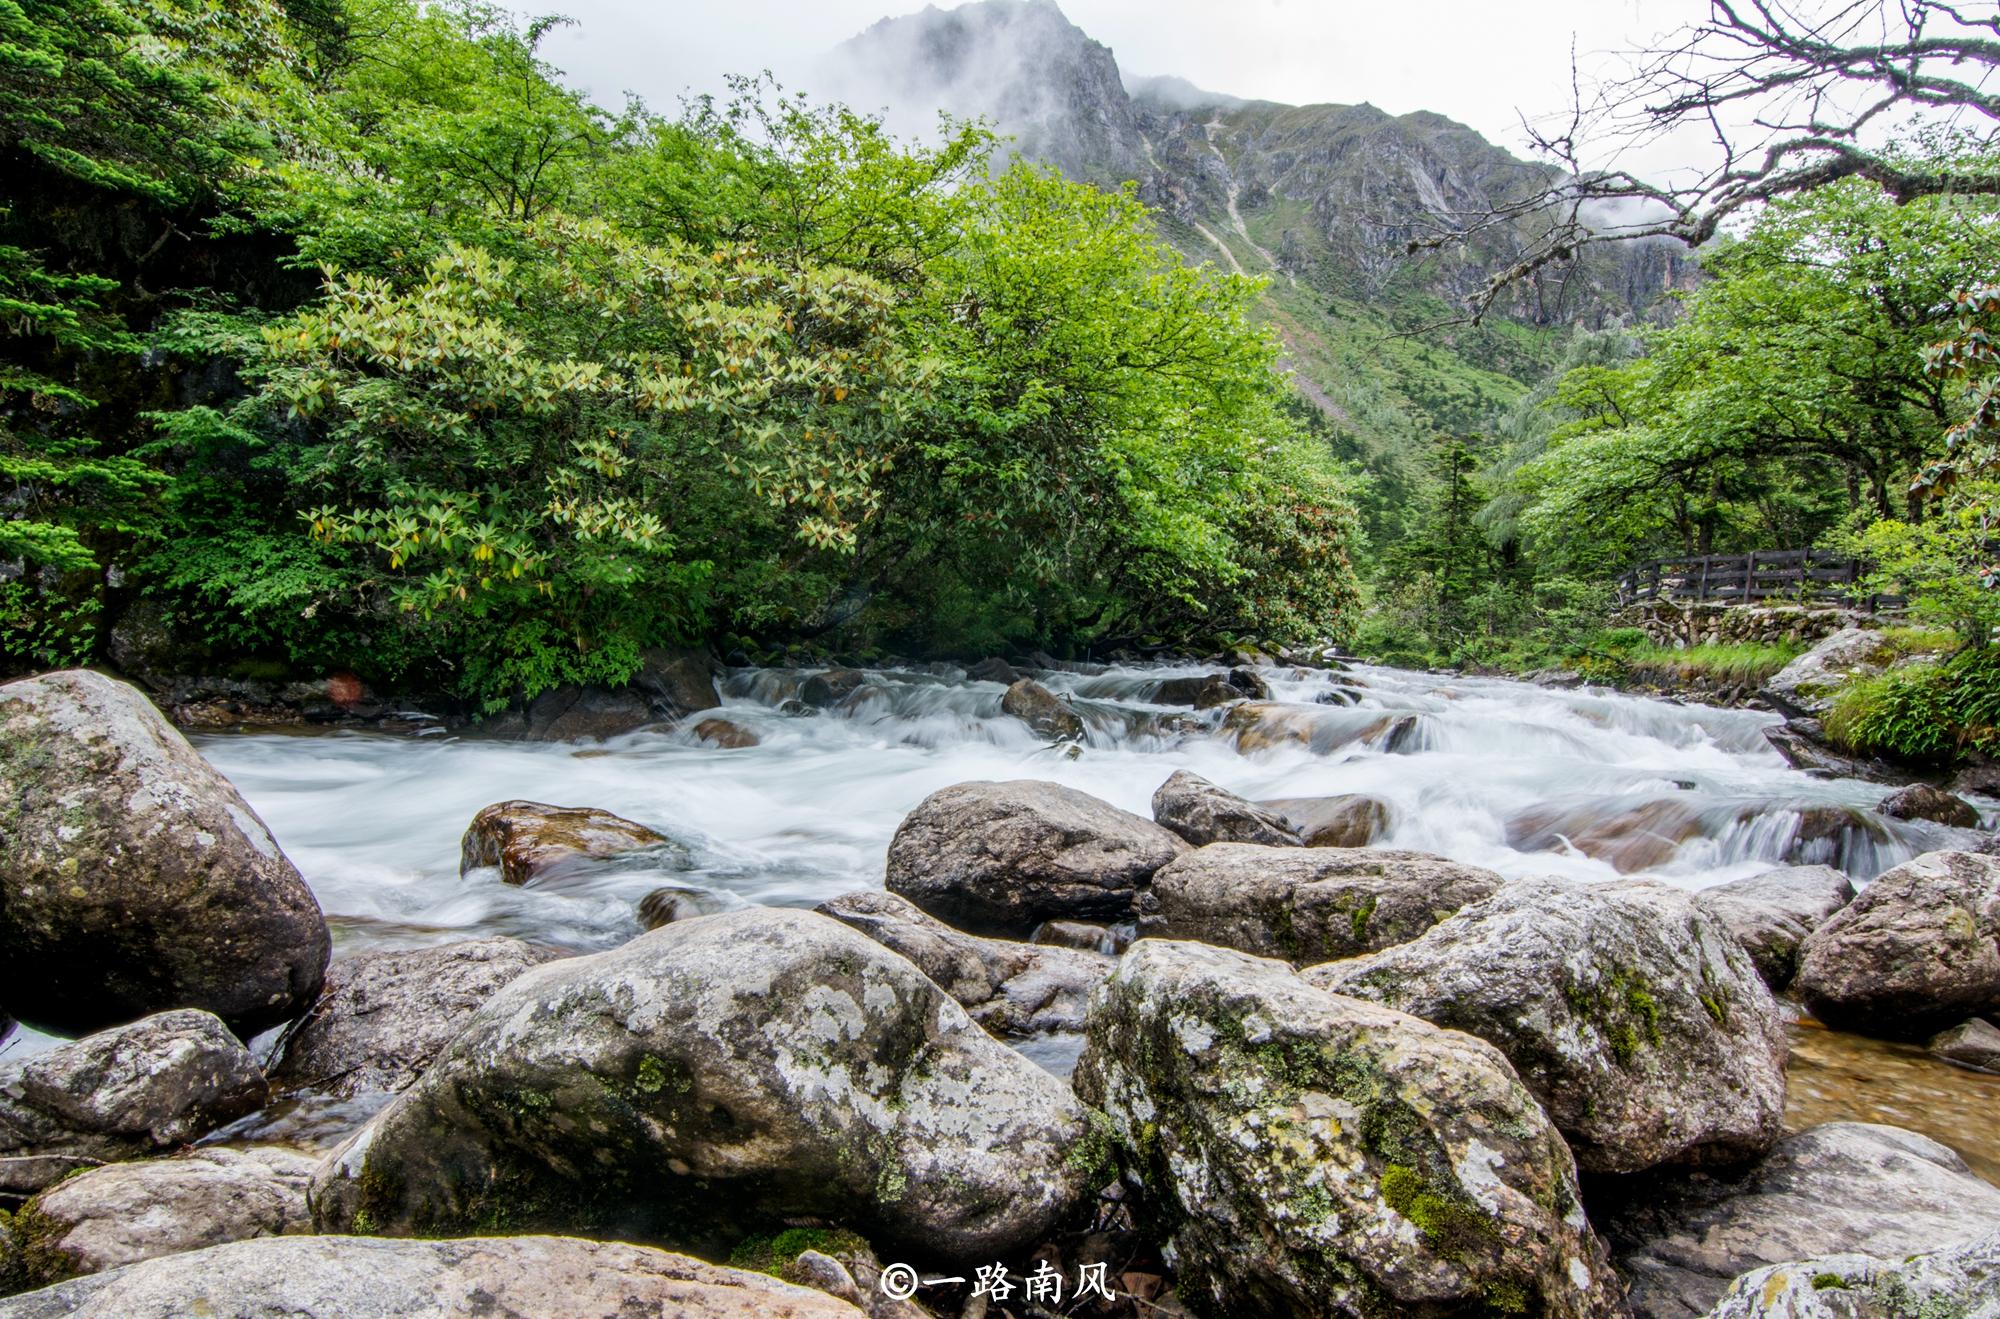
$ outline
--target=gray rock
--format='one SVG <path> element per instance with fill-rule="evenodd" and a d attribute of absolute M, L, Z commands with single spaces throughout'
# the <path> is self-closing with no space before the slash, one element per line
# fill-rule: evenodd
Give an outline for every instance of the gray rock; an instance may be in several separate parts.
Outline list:
<path fill-rule="evenodd" d="M 1421 853 L 1393 850 L 1265 847 L 1221 842 L 1192 851 L 1156 872 L 1141 928 L 1148 936 L 1201 941 L 1286 960 L 1302 966 L 1351 957 L 1416 938 L 1449 914 L 1498 890 L 1503 882 L 1497 873 Z"/>
<path fill-rule="evenodd" d="M 1032 679 L 1022 678 L 1009 687 L 1002 699 L 1001 708 L 1003 713 L 1017 718 L 1038 734 L 1050 738 L 1073 741 L 1082 738 L 1085 731 L 1082 719 L 1068 703 Z"/>
<path fill-rule="evenodd" d="M 1932 1038 L 1927 1047 L 1930 1053 L 1949 1062 L 1990 1072 L 2000 1073 L 2000 1030 L 1987 1020 L 1974 1018 L 1940 1033 Z"/>
<path fill-rule="evenodd" d="M 1004 686 L 1011 686 L 1023 676 L 1004 660 L 997 657 L 990 657 L 973 664 L 967 671 L 967 677 L 972 680 L 998 683 Z"/>
<path fill-rule="evenodd" d="M 201 1149 L 177 1158 L 108 1165 L 73 1176 L 32 1199 L 15 1216 L 16 1237 L 32 1245 L 21 1252 L 22 1282 L 37 1287 L 150 1259 L 248 1238 L 308 1232 L 311 1224 L 305 1196 L 317 1158 L 275 1146 L 245 1150 Z"/>
<path fill-rule="evenodd" d="M 1393 816 L 1390 807 L 1380 799 L 1362 794 L 1344 794 L 1335 796 L 1268 800 L 1258 804 L 1278 813 L 1300 836 L 1308 847 L 1358 848 L 1367 846 L 1389 829 Z"/>
<path fill-rule="evenodd" d="M 1155 821 L 1197 847 L 1216 842 L 1236 842 L 1278 846 L 1303 846 L 1303 840 L 1278 812 L 1254 804 L 1187 770 L 1176 770 L 1155 792 L 1150 803 Z"/>
<path fill-rule="evenodd" d="M 627 735 L 659 719 L 645 695 L 636 690 L 567 685 L 546 691 L 532 700 L 521 714 L 489 721 L 487 731 L 500 735 L 549 742 L 596 741 Z"/>
<path fill-rule="evenodd" d="M 1177 1287 L 1200 1310 L 1216 1314 L 1322 1316 L 1511 1313 L 1557 1316 L 1618 1314 L 1616 1277 L 1580 1206 L 1570 1152 L 1498 1052 L 1476 1040 L 1364 1002 L 1318 991 L 1278 962 L 1199 944 L 1143 939 L 1097 994 L 1075 1084 L 1086 1101 L 1102 1109 L 1128 1179 L 1143 1190 L 1138 1206 L 1178 1271 Z"/>
<path fill-rule="evenodd" d="M 1513 881 L 1490 898 L 1466 907 L 1414 942 L 1308 973 L 1308 979 L 1334 992 L 1364 997 L 1484 1039 L 1500 1048 L 1564 1134 L 1585 1172 L 1628 1173 L 1667 1163 L 1717 1163 L 1749 1158 L 1769 1148 L 1781 1135 L 1788 1045 L 1778 1007 L 1744 950 L 1683 891 L 1652 883 L 1573 883 L 1551 878 Z"/>
<path fill-rule="evenodd" d="M 1046 919 L 1118 920 L 1130 919 L 1135 897 L 1160 867 L 1188 849 L 1181 839 L 1158 825 L 1074 789 L 1040 780 L 962 783 L 929 795 L 900 825 L 888 850 L 886 887 L 948 923 L 981 934 L 1023 939 Z"/>
<path fill-rule="evenodd" d="M 1114 956 L 1122 953 L 1132 942 L 1134 931 L 1131 925 L 1112 926 L 1098 923 L 1056 920 L 1045 922 L 1033 932 L 1030 942 L 1039 945 L 1048 945 L 1107 953 Z"/>
<path fill-rule="evenodd" d="M 1856 889 L 1847 874 L 1826 865 L 1776 869 L 1702 890 L 1696 897 L 1697 903 L 1719 920 L 1749 953 L 1760 974 L 1774 991 L 1788 987 L 1795 973 L 1798 947 L 1807 935 L 1852 900 Z"/>
<path fill-rule="evenodd" d="M 1759 695 L 1791 717 L 1818 718 L 1831 709 L 1836 689 L 1851 676 L 1879 673 L 1883 669 L 1885 652 L 1881 632 L 1849 626 L 1826 637 L 1767 680 Z"/>
<path fill-rule="evenodd" d="M 398 1092 L 408 1087 L 491 994 L 523 973 L 557 956 L 553 950 L 502 937 L 452 943 L 428 949 L 362 954 L 333 964 L 320 997 L 287 1035 L 281 1057 L 269 1076 L 279 1089 L 304 1089 L 346 1098 L 369 1092 Z"/>
<path fill-rule="evenodd" d="M 597 808 L 556 806 L 522 799 L 492 803 L 477 813 L 461 839 L 460 873 L 479 867 L 499 867 L 504 882 L 522 885 L 586 867 L 592 863 L 645 852 L 671 868 L 685 868 L 688 854 L 678 843 L 650 828 Z"/>
<path fill-rule="evenodd" d="M 835 707 L 861 689 L 866 681 L 866 675 L 857 670 L 845 668 L 834 668 L 808 677 L 801 683 L 799 699 L 809 706 L 824 709 Z"/>
<path fill-rule="evenodd" d="M 1592 1200 L 1591 1217 L 1610 1242 L 1638 1319 L 1693 1319 L 1717 1304 L 1738 1274 L 1808 1256 L 1860 1251 L 1894 1259 L 2000 1229 L 2000 1191 L 1974 1174 L 1954 1152 L 1929 1138 L 1896 1127 L 1845 1122 L 1820 1125 L 1785 1138 L 1759 1161 L 1735 1170 L 1666 1172 L 1622 1180 Z"/>
<path fill-rule="evenodd" d="M 1968 801 L 1928 784 L 1917 783 L 1903 788 L 1880 801 L 1876 807 L 1880 813 L 1893 818 L 1928 820 L 1955 828 L 1976 829 L 1980 822 L 1979 813 Z"/>
<path fill-rule="evenodd" d="M 1200 705 L 1205 693 L 1212 689 L 1227 689 L 1220 702 L 1211 699 L 1210 705 L 1243 698 L 1243 693 L 1230 685 L 1226 674 L 1213 673 L 1164 679 L 1158 682 L 1148 699 L 1157 704 L 1195 706 Z"/>
<path fill-rule="evenodd" d="M 562 1319 L 635 1319 L 636 1315 L 712 1319 L 860 1319 L 861 1310 L 822 1293 L 658 1250 L 624 1244 L 541 1236 L 414 1241 L 344 1236 L 276 1236 L 236 1242 L 146 1261 L 0 1301 L 0 1319 L 186 1319 L 193 1315 L 232 1319 L 441 1319 L 480 1316 Z"/>
<path fill-rule="evenodd" d="M 1978 1240 L 1898 1262 L 1856 1253 L 1794 1262 L 1748 1273 L 1736 1282 L 1725 1299 L 1711 1313 L 1711 1319 L 2000 1319 L 2000 1232 Z"/>
<path fill-rule="evenodd" d="M 646 697 L 653 713 L 661 717 L 676 718 L 719 707 L 721 700 L 714 683 L 715 665 L 713 657 L 707 651 L 683 648 L 657 648 L 644 653 L 640 670 L 631 680 L 631 685 Z"/>
<path fill-rule="evenodd" d="M 555 962 L 526 974 L 495 994 L 417 1082 L 321 1166 L 312 1196 L 319 1229 L 438 1235 L 471 1229 L 617 1231 L 716 1249 L 741 1235 L 802 1219 L 836 1219 L 867 1235 L 953 1258 L 993 1258 L 1035 1245 L 1082 1191 L 1088 1166 L 1072 1156 L 1087 1129 L 1084 1112 L 1066 1086 L 988 1035 L 914 966 L 837 921 L 812 913 L 766 907 L 671 924 L 605 953 Z"/>
<path fill-rule="evenodd" d="M 1097 951 L 976 937 L 946 926 L 901 897 L 880 890 L 847 894 L 819 905 L 815 910 L 845 923 L 912 962 L 970 1012 L 974 1020 L 1001 1038 L 1022 1038 L 1049 1032 L 1078 1032 L 1083 1029 L 1090 993 L 1112 968 L 1115 959 Z"/>
<path fill-rule="evenodd" d="M 96 1029 L 162 1010 L 187 1007 L 210 1010 L 247 1035 L 290 1018 L 316 995 L 331 943 L 320 909 L 303 880 L 241 795 L 130 685 L 80 669 L 0 684 L 0 980 L 9 1012 L 23 1021 L 62 1033 Z"/>
<path fill-rule="evenodd" d="M 1878 875 L 1849 905 L 1811 933 L 1801 945 L 1795 988 L 1813 1015 L 1830 1025 L 1898 1038 L 1918 1038 L 1966 1018 L 2000 1012 L 2000 858 L 1942 850 L 1921 856 Z"/>
<path fill-rule="evenodd" d="M 16 1063 L 0 1066 L 0 1192 L 27 1193 L 42 1189 L 76 1169 L 176 1148 L 263 1105 L 269 1090 L 251 1055 L 214 1014 L 191 1009 L 163 1013 L 77 1040 Z"/>
<path fill-rule="evenodd" d="M 644 929 L 651 930 L 674 921 L 691 919 L 720 911 L 741 909 L 746 903 L 733 895 L 686 885 L 667 885 L 653 890 L 643 897 L 637 907 L 638 920 Z"/>

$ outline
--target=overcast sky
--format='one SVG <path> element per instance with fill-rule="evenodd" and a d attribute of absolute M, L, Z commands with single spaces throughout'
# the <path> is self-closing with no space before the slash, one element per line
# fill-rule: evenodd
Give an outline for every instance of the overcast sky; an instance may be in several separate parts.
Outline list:
<path fill-rule="evenodd" d="M 1586 68 L 1703 15 L 1703 0 L 1197 0 L 1059 0 L 1069 19 L 1112 49 L 1126 73 L 1180 75 L 1211 91 L 1291 103 L 1368 101 L 1395 114 L 1428 109 L 1456 118 L 1517 153 L 1525 147 L 1517 113 L 1546 114 L 1566 107 L 1572 41 Z M 720 91 L 723 75 L 772 69 L 787 85 L 809 90 L 815 58 L 880 18 L 920 9 L 905 0 L 516 0 L 516 8 L 567 13 L 579 26 L 551 35 L 545 52 L 600 102 L 615 107 L 628 89 L 667 109 L 683 91 Z"/>

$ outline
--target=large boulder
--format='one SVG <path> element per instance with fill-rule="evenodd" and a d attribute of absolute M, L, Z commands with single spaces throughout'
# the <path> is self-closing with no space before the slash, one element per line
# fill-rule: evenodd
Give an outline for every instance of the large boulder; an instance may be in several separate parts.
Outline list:
<path fill-rule="evenodd" d="M 2000 1229 L 2000 1190 L 1977 1176 L 1950 1149 L 1920 1134 L 1888 1126 L 1845 1122 L 1820 1125 L 1786 1137 L 1763 1158 L 1740 1169 L 1659 1172 L 1606 1184 L 1592 1200 L 1591 1217 L 1610 1242 L 1638 1319 L 1688 1319 L 1705 1314 L 1721 1299 L 1733 1279 L 1749 1270 L 1809 1256 L 1857 1251 L 1894 1259 Z"/>
<path fill-rule="evenodd" d="M 834 1218 L 870 1236 L 954 1258 L 990 1258 L 1035 1245 L 1084 1188 L 1090 1161 L 1075 1157 L 1087 1129 L 1084 1112 L 1066 1086 L 991 1037 L 916 967 L 839 922 L 810 912 L 762 908 L 670 924 L 605 953 L 555 962 L 524 975 L 494 995 L 415 1084 L 329 1159 L 314 1183 L 315 1218 L 322 1230 L 430 1235 L 477 1229 L 615 1231 L 715 1249 L 745 1232 L 806 1218 Z"/>
<path fill-rule="evenodd" d="M 1279 813 L 1248 801 L 1187 770 L 1177 770 L 1162 783 L 1151 799 L 1152 816 L 1158 823 L 1197 847 L 1216 842 L 1236 842 L 1278 846 L 1302 846 L 1303 839 Z"/>
<path fill-rule="evenodd" d="M 1737 1280 L 1726 1298 L 1711 1312 L 1710 1319 L 2000 1319 L 2000 1232 L 1970 1242 L 1898 1261 L 1859 1253 L 1797 1261 L 1752 1272 Z"/>
<path fill-rule="evenodd" d="M 800 684 L 799 699 L 808 706 L 821 709 L 836 708 L 866 685 L 866 675 L 855 669 L 836 667 L 809 676 Z"/>
<path fill-rule="evenodd" d="M 1781 1135 L 1788 1045 L 1778 1007 L 1741 946 L 1682 891 L 1652 883 L 1575 883 L 1552 879 L 1515 880 L 1490 898 L 1464 908 L 1420 938 L 1362 959 L 1315 968 L 1307 978 L 1334 992 L 1363 997 L 1487 1040 L 1501 1049 L 1562 1130 L 1586 1173 L 1625 1173 L 1668 1163 L 1721 1163 L 1749 1158 L 1769 1148 Z"/>
<path fill-rule="evenodd" d="M 676 718 L 719 707 L 721 700 L 714 683 L 715 661 L 707 651 L 687 648 L 658 648 L 644 652 L 640 669 L 631 679 L 631 685 L 646 697 L 655 714 L 668 718 Z"/>
<path fill-rule="evenodd" d="M 1159 825 L 1076 790 L 1047 781 L 964 782 L 929 795 L 900 825 L 888 850 L 886 887 L 950 924 L 981 934 L 1024 939 L 1043 921 L 1052 919 L 1125 920 L 1132 916 L 1134 899 L 1157 870 L 1187 849 L 1183 841 Z"/>
<path fill-rule="evenodd" d="M 1846 627 L 1824 638 L 1767 680 L 1760 692 L 1766 701 L 1794 718 L 1818 718 L 1829 711 L 1839 687 L 1851 677 L 1878 673 L 1883 668 L 1887 652 L 1881 632 L 1857 627 Z"/>
<path fill-rule="evenodd" d="M 362 954 L 333 964 L 320 997 L 288 1034 L 282 1056 L 269 1075 L 280 1089 L 302 1089 L 347 1098 L 370 1092 L 398 1092 L 408 1087 L 483 1003 L 505 984 L 557 955 L 553 950 L 502 937 L 456 942 L 435 948 Z"/>
<path fill-rule="evenodd" d="M 1849 903 L 1856 891 L 1846 873 L 1825 865 L 1776 869 L 1702 890 L 1695 900 L 1712 916 L 1722 923 L 1750 955 L 1760 974 L 1774 991 L 1788 987 L 1795 973 L 1798 948 L 1808 934 Z"/>
<path fill-rule="evenodd" d="M 1196 940 L 1307 965 L 1355 956 L 1416 938 L 1459 908 L 1497 892 L 1503 882 L 1497 873 L 1421 853 L 1393 850 L 1270 847 L 1219 842 L 1196 850 L 1162 867 L 1154 877 L 1142 928 L 1149 936 Z"/>
<path fill-rule="evenodd" d="M 668 1252 L 624 1244 L 540 1236 L 413 1241 L 347 1236 L 278 1236 L 240 1241 L 138 1263 L 0 1301 L 0 1319 L 189 1319 L 189 1315 L 236 1319 L 425 1319 L 519 1316 L 523 1319 L 631 1319 L 648 1316 L 712 1319 L 860 1319 L 862 1312 L 844 1301 L 759 1274 L 716 1266 Z"/>
<path fill-rule="evenodd" d="M 505 882 L 520 885 L 551 877 L 597 862 L 643 853 L 671 868 L 685 868 L 688 856 L 680 844 L 650 828 L 597 808 L 557 806 L 524 800 L 509 800 L 489 805 L 478 812 L 461 838 L 460 873 L 479 867 L 498 867 Z"/>
<path fill-rule="evenodd" d="M 331 947 L 326 924 L 310 890 L 242 796 L 131 686 L 95 672 L 55 672 L 0 685 L 0 994 L 8 1011 L 25 1022 L 64 1033 L 91 1030 L 162 1010 L 187 1007 L 210 1010 L 247 1035 L 291 1018 L 316 994 Z"/>
<path fill-rule="evenodd" d="M 1098 991 L 1075 1080 L 1080 1095 L 1103 1111 L 1128 1178 L 1142 1189 L 1139 1207 L 1177 1268 L 1180 1292 L 1205 1313 L 1321 1316 L 1513 1313 L 1554 1316 L 1617 1315 L 1617 1282 L 1605 1252 L 1585 1221 L 1568 1149 L 1499 1053 L 1480 1041 L 1368 1003 L 1315 990 L 1279 962 L 1198 944 L 1143 939 Z"/>
<path fill-rule="evenodd" d="M 974 1020 L 1001 1038 L 1022 1038 L 1049 1032 L 1077 1032 L 1083 1029 L 1090 993 L 1115 965 L 1112 956 L 1090 949 L 982 938 L 949 927 L 897 895 L 881 891 L 859 891 L 821 903 L 815 910 L 845 923 L 912 962 L 970 1012 Z"/>
<path fill-rule="evenodd" d="M 1957 1065 L 2000 1074 L 2000 1029 L 1984 1019 L 1973 1018 L 1938 1034 L 1929 1041 L 1927 1048 L 1932 1055 Z"/>
<path fill-rule="evenodd" d="M 78 1169 L 173 1149 L 264 1105 L 269 1087 L 250 1054 L 213 1014 L 191 1009 L 163 1013 L 80 1039 L 16 1063 L 0 1066 L 0 1193 L 32 1194 Z"/>
<path fill-rule="evenodd" d="M 1020 720 L 1037 733 L 1046 737 L 1072 741 L 1082 738 L 1085 732 L 1083 720 L 1069 704 L 1033 679 L 1022 678 L 1010 686 L 1003 695 L 1001 705 L 1002 712 Z"/>
<path fill-rule="evenodd" d="M 1392 809 L 1381 799 L 1363 794 L 1343 794 L 1325 797 L 1272 799 L 1260 802 L 1261 806 L 1276 813 L 1311 847 L 1357 848 L 1367 846 L 1388 831 L 1393 819 Z"/>
<path fill-rule="evenodd" d="M 1918 783 L 1901 789 L 1877 803 L 1877 810 L 1886 816 L 1906 820 L 1928 820 L 1955 828 L 1976 829 L 1980 822 L 1979 812 L 1970 803 L 1959 797 L 1931 785 Z"/>
<path fill-rule="evenodd" d="M 306 1193 L 317 1158 L 278 1147 L 202 1149 L 177 1158 L 108 1165 L 82 1172 L 35 1197 L 16 1213 L 14 1223 L 19 1279 L 28 1286 L 40 1286 L 149 1259 L 255 1237 L 302 1233 L 311 1230 Z"/>
<path fill-rule="evenodd" d="M 1811 1013 L 1829 1025 L 1900 1038 L 1918 1038 L 1968 1017 L 2000 1011 L 2000 858 L 1943 850 L 1926 854 L 1886 871 L 1868 884 L 1854 901 L 1810 934 L 1801 945 L 1795 988 Z"/>
<path fill-rule="evenodd" d="M 630 688 L 613 689 L 593 686 L 564 685 L 542 692 L 522 710 L 487 721 L 484 730 L 498 736 L 550 742 L 600 741 L 627 735 L 660 719 L 643 693 Z"/>

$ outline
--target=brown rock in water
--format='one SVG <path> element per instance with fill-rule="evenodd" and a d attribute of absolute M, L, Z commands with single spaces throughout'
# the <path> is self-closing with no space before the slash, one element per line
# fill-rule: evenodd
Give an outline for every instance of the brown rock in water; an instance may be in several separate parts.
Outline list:
<path fill-rule="evenodd" d="M 743 749 L 760 745 L 761 740 L 756 733 L 729 720 L 717 717 L 702 720 L 696 724 L 693 731 L 696 737 L 724 749 Z"/>
<path fill-rule="evenodd" d="M 1358 742 L 1390 752 L 1413 750 L 1419 724 L 1415 715 L 1366 712 L 1316 705 L 1296 705 L 1259 701 L 1245 701 L 1231 707 L 1222 725 L 1224 734 L 1233 737 L 1238 753 L 1248 755 L 1287 745 L 1302 746 L 1321 755 Z"/>
<path fill-rule="evenodd" d="M 461 874 L 476 867 L 498 866 L 506 883 L 526 884 L 580 864 L 656 849 L 684 863 L 685 853 L 675 854 L 680 845 L 656 831 L 597 808 L 561 807 L 521 799 L 490 804 L 476 815 L 461 840 Z"/>
<path fill-rule="evenodd" d="M 1019 719 L 1041 736 L 1074 741 L 1083 737 L 1085 729 L 1082 719 L 1069 704 L 1032 679 L 1024 678 L 1011 685 L 1002 697 L 1001 712 Z"/>
<path fill-rule="evenodd" d="M 730 899 L 710 891 L 686 885 L 667 885 L 654 890 L 641 899 L 637 909 L 638 921 L 648 931 L 677 921 L 692 919 L 721 911 L 741 909 L 744 905 L 740 899 Z"/>
<path fill-rule="evenodd" d="M 1877 806 L 1879 813 L 1893 818 L 1927 820 L 1957 828 L 1976 829 L 1980 822 L 1979 812 L 1969 803 L 1950 793 L 1927 784 L 1912 784 L 1883 799 Z"/>
<path fill-rule="evenodd" d="M 1242 693 L 1231 688 L 1226 674 L 1214 673 L 1164 679 L 1158 682 L 1148 699 L 1156 704 L 1197 706 L 1205 691 L 1212 687 L 1229 688 L 1229 695 L 1211 703 L 1218 704 L 1231 699 L 1242 699 Z"/>
<path fill-rule="evenodd" d="M 1525 852 L 1561 850 L 1567 845 L 1626 874 L 1651 869 L 1669 861 L 1684 843 L 1702 834 L 1702 818 L 1699 810 L 1684 800 L 1664 798 L 1634 806 L 1616 798 L 1573 804 L 1547 804 L 1526 808 L 1507 822 L 1506 837 L 1509 847 Z"/>
<path fill-rule="evenodd" d="M 1392 821 L 1391 810 L 1385 801 L 1363 794 L 1345 794 L 1327 797 L 1270 799 L 1258 804 L 1280 815 L 1308 847 L 1339 848 L 1358 848 L 1367 846 L 1387 831 Z"/>
<path fill-rule="evenodd" d="M 1274 811 L 1252 803 L 1187 770 L 1177 770 L 1154 793 L 1151 804 L 1155 821 L 1197 847 L 1214 842 L 1239 842 L 1278 846 L 1301 846 L 1303 841 L 1283 817 Z"/>
<path fill-rule="evenodd" d="M 1959 1065 L 2000 1074 L 2000 1029 L 1985 1019 L 1973 1018 L 1932 1037 L 1927 1047 L 1932 1055 Z"/>
<path fill-rule="evenodd" d="M 0 686 L 0 977 L 7 1009 L 23 1022 L 62 1032 L 87 1031 L 163 1010 L 191 1007 L 213 1012 L 247 1036 L 294 1016 L 317 993 L 331 945 L 318 902 L 246 801 L 134 687 L 97 673 L 79 670 L 44 674 Z"/>
<path fill-rule="evenodd" d="M 1010 686 L 1021 679 L 1022 675 L 1004 660 L 997 657 L 989 657 L 970 666 L 967 671 L 967 677 L 972 680 L 998 683 L 1004 686 Z"/>
<path fill-rule="evenodd" d="M 833 708 L 861 688 L 866 683 L 866 675 L 857 670 L 837 667 L 807 677 L 800 686 L 799 699 L 809 706 L 824 709 Z"/>

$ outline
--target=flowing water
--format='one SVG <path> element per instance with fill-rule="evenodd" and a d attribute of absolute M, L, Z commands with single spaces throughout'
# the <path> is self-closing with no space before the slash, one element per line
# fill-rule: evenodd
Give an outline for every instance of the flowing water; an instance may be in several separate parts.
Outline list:
<path fill-rule="evenodd" d="M 1153 702 L 1160 681 L 1202 670 L 1151 667 L 1044 676 L 1048 686 L 1070 697 L 1090 726 L 1082 747 L 1051 746 L 999 710 L 1003 687 L 936 667 L 877 672 L 837 710 L 807 713 L 795 698 L 808 671 L 738 670 L 723 680 L 723 716 L 759 735 L 760 746 L 724 751 L 679 731 L 641 732 L 600 745 L 542 745 L 447 735 L 241 733 L 200 737 L 201 750 L 240 787 L 309 881 L 335 929 L 336 955 L 500 933 L 585 950 L 612 946 L 636 934 L 635 902 L 662 882 L 701 887 L 717 902 L 810 905 L 843 892 L 882 885 L 885 849 L 898 823 L 928 793 L 963 780 L 1025 778 L 1056 780 L 1146 815 L 1151 794 L 1175 768 L 1188 768 L 1249 799 L 1366 793 L 1386 803 L 1390 823 L 1374 845 L 1418 849 L 1515 875 L 1552 873 L 1592 880 L 1648 875 L 1693 890 L 1788 863 L 1833 862 L 1863 881 L 1906 858 L 1975 837 L 1934 824 L 1887 820 L 1870 809 L 1888 790 L 1862 781 L 1817 779 L 1788 767 L 1761 735 L 1774 716 L 1625 696 L 1358 666 L 1348 673 L 1265 669 L 1277 707 L 1232 718 Z M 1820 1031 L 1804 1055 L 1795 1117 L 1884 1116 L 1955 1143 L 1993 1176 L 2000 1163 L 1995 1089 L 1924 1057 L 1848 1045 Z M 608 809 L 686 842 L 692 867 L 665 871 L 658 860 L 599 866 L 538 887 L 509 887 L 489 868 L 459 873 L 459 836 L 481 806 L 511 798 Z M 1061 1041 L 1046 1047 L 1059 1068 L 1066 1050 Z"/>

